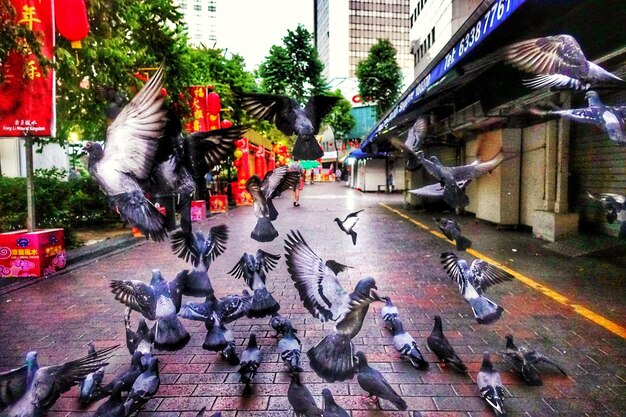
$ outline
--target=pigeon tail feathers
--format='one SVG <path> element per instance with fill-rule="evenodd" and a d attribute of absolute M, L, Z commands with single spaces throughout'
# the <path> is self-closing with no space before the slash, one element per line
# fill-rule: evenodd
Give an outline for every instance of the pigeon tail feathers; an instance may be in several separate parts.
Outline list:
<path fill-rule="evenodd" d="M 293 148 L 292 154 L 294 159 L 301 160 L 315 160 L 321 158 L 324 154 L 323 150 L 318 143 L 314 135 L 310 134 L 302 134 L 297 136 L 296 141 Z"/>
<path fill-rule="evenodd" d="M 458 251 L 464 251 L 470 248 L 471 248 L 472 244 L 471 240 L 463 236 L 459 236 L 456 240 L 456 247 Z"/>
<path fill-rule="evenodd" d="M 258 218 L 256 225 L 254 229 L 251 233 L 251 238 L 259 242 L 270 242 L 274 240 L 279 234 L 271 222 L 270 218 L 266 217 Z"/>
<path fill-rule="evenodd" d="M 313 347 L 307 353 L 311 368 L 315 371 L 318 376 L 328 382 L 342 381 L 353 378 L 356 370 L 354 360 L 354 348 L 350 338 L 347 334 L 341 334 L 333 331 Z"/>
<path fill-rule="evenodd" d="M 473 312 L 478 324 L 490 324 L 498 320 L 501 316 L 504 310 L 501 306 L 497 305 L 497 304 L 486 297 L 480 296 L 481 297 L 469 301 Z"/>
<path fill-rule="evenodd" d="M 156 349 L 164 351 L 176 351 L 181 349 L 186 346 L 190 339 L 190 335 L 186 330 L 176 315 L 157 321 L 153 330 L 155 335 L 154 346 Z"/>
<path fill-rule="evenodd" d="M 272 315 L 276 313 L 281 309 L 279 304 L 267 289 L 264 287 L 254 290 L 252 302 L 248 316 L 254 318 L 261 318 Z"/>

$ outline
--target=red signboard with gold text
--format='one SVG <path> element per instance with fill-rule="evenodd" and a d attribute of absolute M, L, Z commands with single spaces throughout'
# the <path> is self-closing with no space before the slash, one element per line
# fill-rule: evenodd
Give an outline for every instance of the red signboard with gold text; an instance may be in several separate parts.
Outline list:
<path fill-rule="evenodd" d="M 13 52 L 8 58 L 3 68 L 5 80 L 0 85 L 0 137 L 37 136 L 41 137 L 54 136 L 55 132 L 54 79 L 54 71 L 50 68 L 45 75 L 34 54 L 24 56 Z M 54 27 L 52 15 L 53 0 L 10 0 L 17 13 L 16 23 L 36 32 L 41 43 L 43 54 L 52 59 L 54 43 Z"/>
<path fill-rule="evenodd" d="M 207 96 L 206 87 L 202 86 L 193 86 L 188 88 L 190 96 L 190 103 L 191 119 L 187 124 L 185 129 L 189 132 L 201 132 L 208 131 L 208 124 L 206 118 L 208 101 L 207 103 Z"/>

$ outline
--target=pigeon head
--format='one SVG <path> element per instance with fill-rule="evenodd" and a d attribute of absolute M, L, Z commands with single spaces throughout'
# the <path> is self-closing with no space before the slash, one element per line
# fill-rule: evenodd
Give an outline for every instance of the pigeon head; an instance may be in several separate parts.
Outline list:
<path fill-rule="evenodd" d="M 153 356 L 153 357 L 150 358 L 150 360 L 148 364 L 147 370 L 152 372 L 158 375 L 159 370 L 158 367 L 159 360 L 158 358 Z"/>
<path fill-rule="evenodd" d="M 430 159 L 430 161 L 438 165 L 442 165 L 441 164 L 439 160 L 436 156 L 432 156 L 428 159 Z"/>
<path fill-rule="evenodd" d="M 151 280 L 150 285 L 153 285 L 164 281 L 164 279 L 159 269 L 153 269 L 152 272 L 152 276 Z"/>
<path fill-rule="evenodd" d="M 590 106 L 595 106 L 602 105 L 602 102 L 601 102 L 598 94 L 594 91 L 589 91 L 585 94 L 585 98 L 588 102 Z"/>
<path fill-rule="evenodd" d="M 390 297 L 384 297 L 385 303 L 386 306 L 389 307 L 393 307 L 393 305 L 392 301 Z"/>
<path fill-rule="evenodd" d="M 461 270 L 463 274 L 465 274 L 470 271 L 468 270 L 470 269 L 466 261 L 462 259 L 458 260 L 458 265 Z"/>
<path fill-rule="evenodd" d="M 442 332 L 442 320 L 440 316 L 439 315 L 435 315 L 434 318 L 435 323 L 434 328 L 434 330 L 436 330 L 440 332 Z"/>
<path fill-rule="evenodd" d="M 252 348 L 257 347 L 257 342 L 255 333 L 251 333 L 250 336 L 249 341 L 248 348 Z"/>
<path fill-rule="evenodd" d="M 357 365 L 359 372 L 361 371 L 368 366 L 367 359 L 364 352 L 360 351 L 356 353 L 357 363 Z"/>
<path fill-rule="evenodd" d="M 98 160 L 102 158 L 104 151 L 103 153 L 103 148 L 101 144 L 96 142 L 87 142 L 82 149 L 89 155 L 89 160 Z"/>
<path fill-rule="evenodd" d="M 137 350 L 132 354 L 131 361 L 131 365 L 135 366 L 140 365 L 141 365 L 143 353 Z"/>
<path fill-rule="evenodd" d="M 38 354 L 37 351 L 31 351 L 27 353 L 25 361 L 29 368 L 32 367 L 37 367 L 37 358 Z"/>
<path fill-rule="evenodd" d="M 321 393 L 324 401 L 325 406 L 326 408 L 326 404 L 335 405 L 336 405 L 336 403 L 333 397 L 331 392 L 328 388 L 324 388 Z"/>
<path fill-rule="evenodd" d="M 493 366 L 491 361 L 490 360 L 490 353 L 486 350 L 483 354 L 483 359 L 482 364 L 480 370 L 482 371 L 493 372 Z"/>
<path fill-rule="evenodd" d="M 373 277 L 367 277 L 360 280 L 355 288 L 354 293 L 362 297 L 369 297 L 371 289 L 377 289 L 376 283 Z"/>
<path fill-rule="evenodd" d="M 509 349 L 513 349 L 517 350 L 517 348 L 515 344 L 514 345 L 513 337 L 511 334 L 507 334 L 505 337 L 506 341 L 506 348 Z"/>
<path fill-rule="evenodd" d="M 335 218 L 334 221 L 339 224 L 341 223 L 341 220 L 339 218 Z"/>

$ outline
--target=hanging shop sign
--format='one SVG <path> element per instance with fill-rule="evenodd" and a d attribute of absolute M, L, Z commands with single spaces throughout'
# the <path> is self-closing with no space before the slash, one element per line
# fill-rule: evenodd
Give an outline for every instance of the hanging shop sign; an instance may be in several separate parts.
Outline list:
<path fill-rule="evenodd" d="M 2 68 L 4 75 L 4 80 L 0 85 L 0 137 L 21 137 L 25 136 L 48 137 L 55 135 L 55 124 L 54 71 L 50 68 L 45 73 L 39 64 L 34 53 L 23 55 L 13 52 L 8 57 Z M 49 60 L 53 58 L 54 39 L 53 0 L 10 0 L 17 13 L 15 23 L 35 32 L 41 43 L 41 51 Z"/>
<path fill-rule="evenodd" d="M 207 118 L 206 119 L 208 106 L 206 87 L 202 86 L 193 86 L 188 88 L 189 96 L 190 96 L 189 103 L 191 114 L 190 120 L 185 127 L 188 132 L 194 132 L 209 131 L 209 124 Z"/>

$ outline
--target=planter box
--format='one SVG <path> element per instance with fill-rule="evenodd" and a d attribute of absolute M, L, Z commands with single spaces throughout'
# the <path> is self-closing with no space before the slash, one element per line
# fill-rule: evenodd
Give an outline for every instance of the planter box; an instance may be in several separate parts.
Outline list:
<path fill-rule="evenodd" d="M 0 234 L 0 277 L 39 277 L 66 268 L 67 259 L 64 242 L 64 231 L 61 227 L 57 229 L 47 229 L 31 232 L 24 230 Z"/>
<path fill-rule="evenodd" d="M 213 195 L 209 197 L 209 208 L 211 213 L 217 213 L 226 212 L 228 209 L 228 202 L 227 195 Z"/>
<path fill-rule="evenodd" d="M 253 205 L 253 201 L 252 197 L 248 191 L 246 190 L 245 185 L 241 185 L 237 182 L 231 182 L 231 189 L 235 200 L 236 206 L 249 206 Z"/>
<path fill-rule="evenodd" d="M 206 200 L 196 200 L 191 202 L 191 221 L 194 222 L 202 221 L 207 217 Z"/>

